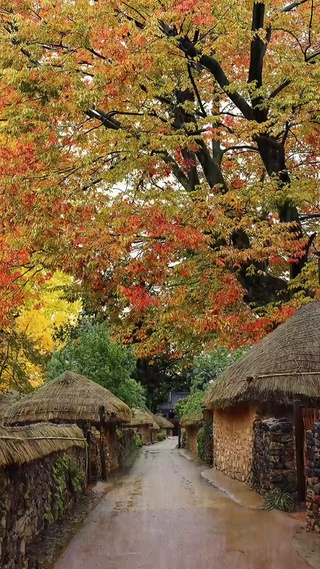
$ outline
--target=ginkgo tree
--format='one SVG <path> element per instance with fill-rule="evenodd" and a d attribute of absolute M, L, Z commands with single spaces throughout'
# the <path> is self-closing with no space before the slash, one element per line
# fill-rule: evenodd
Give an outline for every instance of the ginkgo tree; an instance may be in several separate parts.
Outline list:
<path fill-rule="evenodd" d="M 235 346 L 256 339 L 273 325 L 290 315 L 297 305 L 318 292 L 317 260 L 319 203 L 320 14 L 318 5 L 314 0 L 217 1 L 197 0 L 95 1 L 48 0 L 38 3 L 31 0 L 1 1 L 1 49 L 2 85 L 1 131 L 16 141 L 17 148 L 27 148 L 31 158 L 17 155 L 17 173 L 6 181 L 7 191 L 19 182 L 24 200 L 21 207 L 37 211 L 37 223 L 31 232 L 30 247 L 40 252 L 44 263 L 52 268 L 61 267 L 75 276 L 78 287 L 100 307 L 108 306 L 107 316 L 125 340 L 138 342 L 144 355 L 170 348 L 175 356 L 209 342 Z M 24 166 L 32 160 L 32 171 L 24 172 Z"/>
<path fill-rule="evenodd" d="M 43 270 L 42 283 L 33 281 L 25 283 L 23 304 L 16 308 L 15 318 L 5 327 L 0 330 L 0 388 L 6 389 L 11 388 L 24 392 L 39 386 L 44 381 L 46 366 L 53 352 L 58 349 L 63 347 L 64 343 L 58 336 L 57 331 L 62 327 L 75 327 L 81 310 L 81 301 L 68 301 L 67 293 L 72 283 L 71 278 L 58 272 L 53 275 L 46 275 Z"/>

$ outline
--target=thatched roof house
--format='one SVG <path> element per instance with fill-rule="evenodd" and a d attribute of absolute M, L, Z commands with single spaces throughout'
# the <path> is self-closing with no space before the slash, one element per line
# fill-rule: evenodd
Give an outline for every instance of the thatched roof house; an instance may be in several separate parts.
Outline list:
<path fill-rule="evenodd" d="M 155 438 L 154 433 L 160 430 L 159 426 L 156 422 L 151 412 L 145 408 L 132 408 L 132 419 L 129 427 L 133 427 L 140 436 L 143 444 L 151 444 L 155 442 Z"/>
<path fill-rule="evenodd" d="M 167 429 L 172 430 L 174 427 L 173 423 L 170 422 L 167 418 L 160 415 L 156 415 L 152 414 L 156 423 L 157 423 L 161 430 L 162 429 Z"/>
<path fill-rule="evenodd" d="M 180 420 L 180 422 L 181 426 L 185 428 L 188 427 L 197 427 L 203 420 L 203 413 L 202 411 L 198 411 L 193 413 L 188 413 L 182 416 Z"/>
<path fill-rule="evenodd" d="M 30 395 L 25 397 L 13 405 L 7 410 L 5 418 L 7 424 L 17 425 L 41 422 L 59 422 L 83 424 L 88 423 L 98 426 L 100 422 L 99 413 L 99 407 L 104 406 L 106 423 L 114 423 L 131 422 L 131 409 L 107 389 L 81 375 L 67 371 L 60 376 L 47 383 Z"/>
<path fill-rule="evenodd" d="M 214 434 L 214 454 L 216 467 L 233 477 L 249 483 L 252 479 L 253 451 L 255 446 L 253 426 L 255 422 L 272 417 L 279 419 L 286 417 L 295 427 L 296 450 L 295 457 L 298 471 L 302 474 L 297 482 L 302 492 L 304 487 L 303 472 L 306 462 L 303 449 L 304 445 L 305 416 L 316 413 L 316 407 L 320 405 L 320 302 L 311 302 L 301 308 L 288 320 L 250 349 L 247 354 L 224 371 L 210 388 L 204 404 L 213 410 Z"/>
<path fill-rule="evenodd" d="M 271 398 L 284 404 L 291 404 L 295 399 L 320 400 L 320 302 L 313 302 L 299 309 L 294 316 L 271 333 L 250 349 L 246 355 L 232 365 L 220 375 L 219 379 L 213 383 L 208 393 L 205 403 L 208 408 L 225 408 L 236 404 L 254 400 L 264 402 Z"/>
<path fill-rule="evenodd" d="M 0 422 L 2 422 L 9 407 L 19 400 L 22 396 L 17 392 L 13 391 L 9 391 L 3 392 L 0 391 Z"/>
<path fill-rule="evenodd" d="M 152 413 L 145 409 L 139 408 L 133 408 L 132 411 L 132 419 L 130 423 L 130 426 L 136 427 L 137 426 L 144 426 L 146 425 L 157 430 L 159 430 L 159 426 L 156 422 L 152 414 Z"/>
<path fill-rule="evenodd" d="M 72 447 L 86 447 L 86 441 L 80 428 L 74 425 L 60 425 L 44 424 L 42 423 L 23 427 L 0 427 L 0 467 L 7 466 L 11 464 L 22 464 L 37 460 L 56 452 L 61 451 L 65 451 Z"/>

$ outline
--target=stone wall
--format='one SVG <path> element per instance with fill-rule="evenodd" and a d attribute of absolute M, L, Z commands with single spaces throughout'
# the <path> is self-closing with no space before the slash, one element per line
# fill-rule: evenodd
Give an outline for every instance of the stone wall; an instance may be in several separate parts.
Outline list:
<path fill-rule="evenodd" d="M 296 500 L 297 484 L 297 477 L 295 459 L 295 446 L 294 431 L 292 423 L 285 418 L 279 419 L 272 418 L 268 419 L 256 421 L 253 428 L 254 434 L 252 471 L 252 487 L 258 492 L 263 495 L 277 488 L 284 492 L 289 492 Z"/>
<path fill-rule="evenodd" d="M 122 471 L 126 471 L 131 468 L 134 462 L 138 455 L 139 449 L 135 443 L 135 433 L 133 428 L 126 428 L 124 429 L 118 429 L 117 433 L 118 441 L 118 459 L 119 467 Z"/>
<path fill-rule="evenodd" d="M 320 422 L 317 422 L 312 428 L 306 432 L 307 452 L 306 481 L 306 495 L 307 517 L 307 524 L 308 528 L 317 532 L 320 533 Z"/>
<path fill-rule="evenodd" d="M 214 426 L 213 437 L 214 466 L 225 474 L 242 482 L 251 483 L 251 479 L 253 446 L 253 424 L 256 419 L 256 406 L 252 405 L 238 405 L 235 407 L 224 409 L 214 409 L 213 422 Z"/>
<path fill-rule="evenodd" d="M 186 437 L 186 448 L 192 452 L 196 454 L 198 454 L 197 442 L 198 428 L 195 426 L 187 426 L 185 427 Z"/>
<path fill-rule="evenodd" d="M 0 468 L 0 569 L 35 569 L 37 562 L 28 555 L 28 547 L 36 536 L 48 525 L 53 523 L 64 515 L 65 510 L 69 509 L 79 493 L 83 491 L 85 486 L 85 448 L 73 448 L 66 451 L 57 452 L 38 460 L 20 465 L 11 465 Z"/>
<path fill-rule="evenodd" d="M 118 458 L 119 452 L 119 445 L 116 430 L 116 426 L 112 424 L 106 427 L 103 433 L 103 441 L 105 452 L 105 457 L 107 473 L 111 474 L 113 472 L 117 470 L 119 466 Z"/>
<path fill-rule="evenodd" d="M 143 425 L 136 427 L 136 429 L 137 433 L 141 436 L 142 442 L 145 445 L 147 445 L 151 443 L 151 438 L 150 427 L 147 425 Z"/>

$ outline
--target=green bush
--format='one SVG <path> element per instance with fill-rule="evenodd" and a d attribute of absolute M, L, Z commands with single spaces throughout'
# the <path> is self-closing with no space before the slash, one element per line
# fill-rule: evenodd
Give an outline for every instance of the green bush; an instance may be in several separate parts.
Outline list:
<path fill-rule="evenodd" d="M 157 441 L 161 442 L 162 441 L 166 439 L 166 437 L 165 433 L 161 432 L 160 432 L 158 433 L 157 434 Z"/>
<path fill-rule="evenodd" d="M 294 505 L 294 501 L 292 497 L 289 493 L 282 492 L 280 489 L 276 488 L 268 493 L 264 498 L 264 508 L 268 510 L 277 509 L 282 511 L 289 512 L 293 511 Z"/>
<path fill-rule="evenodd" d="M 179 418 L 180 419 L 183 415 L 187 414 L 191 416 L 194 414 L 202 413 L 202 409 L 204 404 L 205 392 L 198 391 L 185 398 L 179 400 L 175 407 L 175 411 Z"/>
<path fill-rule="evenodd" d="M 212 421 L 206 421 L 203 426 L 199 429 L 197 439 L 197 448 L 199 457 L 204 463 L 208 464 L 212 464 L 213 460 L 213 425 Z"/>
<path fill-rule="evenodd" d="M 139 448 L 141 448 L 143 445 L 141 437 L 138 433 L 135 433 L 134 436 L 134 445 Z"/>
<path fill-rule="evenodd" d="M 72 371 L 83 375 L 108 389 L 115 395 L 131 407 L 141 407 L 145 402 L 145 392 L 141 384 L 130 377 L 135 369 L 136 361 L 130 349 L 119 342 L 115 342 L 111 340 L 107 326 L 104 324 L 87 325 L 80 330 L 78 337 L 74 339 L 70 339 L 62 350 L 54 352 L 47 368 L 47 378 L 51 380 L 67 371 Z"/>

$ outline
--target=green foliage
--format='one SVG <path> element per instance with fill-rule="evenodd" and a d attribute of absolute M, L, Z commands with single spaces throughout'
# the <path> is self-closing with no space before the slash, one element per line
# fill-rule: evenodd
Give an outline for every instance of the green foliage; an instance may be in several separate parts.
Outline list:
<path fill-rule="evenodd" d="M 79 494 L 83 491 L 84 485 L 84 472 L 74 464 L 70 456 L 65 453 L 60 457 L 58 458 L 53 469 L 53 477 L 55 485 L 54 498 L 54 508 L 53 513 L 48 511 L 45 513 L 46 520 L 50 523 L 52 523 L 52 519 L 57 520 L 62 517 L 65 509 L 66 496 L 65 495 L 69 484 L 70 488 L 74 494 Z"/>
<path fill-rule="evenodd" d="M 218 346 L 216 349 L 199 355 L 194 358 L 192 371 L 191 374 L 191 392 L 205 389 L 209 382 L 215 379 L 229 366 L 241 357 L 247 351 L 244 347 L 231 352 L 222 346 Z"/>
<path fill-rule="evenodd" d="M 282 492 L 280 489 L 276 488 L 268 493 L 264 498 L 264 505 L 265 509 L 269 510 L 276 509 L 287 512 L 293 511 L 294 505 L 294 501 L 292 497 L 289 493 Z"/>
<path fill-rule="evenodd" d="M 86 376 L 97 383 L 108 389 L 115 395 L 130 406 L 142 406 L 145 402 L 145 392 L 141 385 L 131 377 L 136 365 L 136 361 L 130 349 L 119 342 L 111 340 L 107 326 L 102 323 L 94 325 L 90 324 L 80 329 L 77 338 L 70 339 L 62 350 L 54 352 L 47 369 L 47 379 L 52 379 L 66 371 L 72 371 Z"/>
<path fill-rule="evenodd" d="M 201 460 L 206 463 L 212 463 L 212 444 L 213 446 L 212 437 L 212 433 L 213 425 L 212 421 L 206 421 L 203 426 L 199 429 L 197 439 L 197 445 L 198 455 Z"/>
<path fill-rule="evenodd" d="M 171 358 L 165 353 L 150 360 L 139 358 L 137 362 L 137 367 L 134 376 L 142 385 L 146 389 L 147 397 L 147 406 L 155 413 L 159 405 L 167 401 L 170 391 L 190 391 L 190 379 L 185 370 L 180 370 L 181 360 Z"/>
<path fill-rule="evenodd" d="M 179 418 L 180 419 L 183 415 L 187 414 L 192 416 L 202 412 L 202 409 L 204 404 L 205 392 L 201 391 L 196 391 L 198 392 L 193 393 L 189 396 L 183 399 L 179 400 L 175 407 L 175 411 Z"/>
<path fill-rule="evenodd" d="M 160 442 L 166 439 L 166 437 L 165 433 L 161 432 L 157 433 L 157 441 Z"/>
<path fill-rule="evenodd" d="M 138 433 L 135 433 L 134 436 L 134 444 L 137 448 L 141 448 L 143 445 L 141 437 Z"/>

